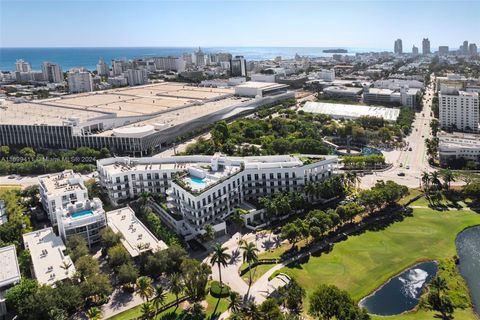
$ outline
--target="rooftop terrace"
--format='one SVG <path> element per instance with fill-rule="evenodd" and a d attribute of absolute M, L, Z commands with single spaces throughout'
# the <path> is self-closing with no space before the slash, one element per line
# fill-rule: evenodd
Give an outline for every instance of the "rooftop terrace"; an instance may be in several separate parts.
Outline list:
<path fill-rule="evenodd" d="M 75 272 L 75 268 L 71 259 L 69 256 L 64 254 L 66 248 L 62 239 L 54 233 L 53 229 L 50 227 L 44 229 L 24 234 L 23 239 L 26 249 L 30 251 L 30 253 L 33 265 L 35 276 L 40 284 L 52 285 L 57 281 L 72 277 Z M 63 268 L 67 266 L 69 267 L 67 269 Z"/>
<path fill-rule="evenodd" d="M 108 226 L 115 232 L 123 235 L 122 243 L 132 257 L 137 257 L 143 252 L 152 250 L 153 251 L 163 250 L 167 248 L 167 245 L 162 241 L 157 239 L 143 224 L 136 216 L 133 210 L 129 207 L 114 210 L 106 213 Z"/>
<path fill-rule="evenodd" d="M 1 263 L 0 274 L 0 288 L 2 288 L 18 282 L 20 281 L 21 276 L 18 262 L 16 253 L 16 249 L 14 245 L 11 245 L 0 248 L 0 259 Z"/>

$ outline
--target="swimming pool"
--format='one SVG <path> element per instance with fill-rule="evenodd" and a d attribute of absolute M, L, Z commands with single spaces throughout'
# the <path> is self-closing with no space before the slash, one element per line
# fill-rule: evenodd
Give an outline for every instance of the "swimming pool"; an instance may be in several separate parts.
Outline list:
<path fill-rule="evenodd" d="M 201 188 L 205 187 L 206 181 L 202 179 L 194 177 L 189 177 L 190 183 L 190 185 L 194 188 L 203 189 Z"/>
<path fill-rule="evenodd" d="M 90 210 L 85 210 L 83 211 L 77 212 L 72 214 L 71 217 L 75 219 L 75 218 L 79 218 L 87 215 L 91 215 L 94 213 Z"/>

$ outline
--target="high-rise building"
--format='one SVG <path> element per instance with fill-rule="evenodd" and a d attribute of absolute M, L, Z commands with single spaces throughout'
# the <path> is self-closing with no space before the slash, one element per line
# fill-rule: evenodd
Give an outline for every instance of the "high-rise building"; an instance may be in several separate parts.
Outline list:
<path fill-rule="evenodd" d="M 403 52 L 403 48 L 402 41 L 401 39 L 397 39 L 396 41 L 395 39 L 394 46 L 394 53 L 397 54 L 402 54 Z"/>
<path fill-rule="evenodd" d="M 156 70 L 172 71 L 183 72 L 185 69 L 185 61 L 182 56 L 181 58 L 173 57 L 155 57 L 154 60 Z"/>
<path fill-rule="evenodd" d="M 206 54 L 199 48 L 197 52 L 194 52 L 193 56 L 193 60 L 195 65 L 200 67 L 205 66 L 206 62 Z"/>
<path fill-rule="evenodd" d="M 439 46 L 438 53 L 440 55 L 448 55 L 449 53 L 449 47 L 447 46 Z"/>
<path fill-rule="evenodd" d="M 418 55 L 419 53 L 419 51 L 418 46 L 417 48 L 414 44 L 412 48 L 412 54 L 414 55 Z"/>
<path fill-rule="evenodd" d="M 104 58 L 100 58 L 99 61 L 96 66 L 97 74 L 101 76 L 108 76 L 109 74 L 109 70 L 108 66 L 103 59 Z"/>
<path fill-rule="evenodd" d="M 27 62 L 22 59 L 18 59 L 17 61 L 16 59 L 16 71 L 21 72 L 29 72 L 31 71 L 31 67 L 30 63 Z"/>
<path fill-rule="evenodd" d="M 241 76 L 246 77 L 247 75 L 247 68 L 246 61 L 243 56 L 235 56 L 235 58 L 231 59 L 230 62 L 230 74 L 232 77 Z"/>
<path fill-rule="evenodd" d="M 429 54 L 431 53 L 430 46 L 430 42 L 428 38 L 423 38 L 422 43 L 422 54 L 425 55 Z"/>
<path fill-rule="evenodd" d="M 463 43 L 463 44 L 460 48 L 460 50 L 462 54 L 467 55 L 469 51 L 469 44 L 467 40 L 466 39 Z"/>
<path fill-rule="evenodd" d="M 439 120 L 442 128 L 451 128 L 455 130 L 474 132 L 478 132 L 479 128 L 479 94 L 476 92 L 467 92 L 449 88 L 445 88 L 439 92 Z"/>
<path fill-rule="evenodd" d="M 475 43 L 470 43 L 469 48 L 469 55 L 474 56 L 478 55 L 478 51 L 477 46 Z"/>
<path fill-rule="evenodd" d="M 127 81 L 129 86 L 142 85 L 148 83 L 148 79 L 147 72 L 145 69 L 128 69 L 125 74 L 126 74 Z"/>
<path fill-rule="evenodd" d="M 132 63 L 128 61 L 124 60 L 112 60 L 112 67 L 113 75 L 116 76 L 120 75 L 127 71 L 128 69 L 132 68 Z"/>
<path fill-rule="evenodd" d="M 76 68 L 70 70 L 67 75 L 67 80 L 70 94 L 71 93 L 89 92 L 93 91 L 93 83 L 91 74 L 86 69 L 82 68 Z"/>
<path fill-rule="evenodd" d="M 53 83 L 62 83 L 64 80 L 63 73 L 61 68 L 60 65 L 48 62 L 43 62 L 42 66 L 42 70 L 44 81 L 50 82 Z"/>

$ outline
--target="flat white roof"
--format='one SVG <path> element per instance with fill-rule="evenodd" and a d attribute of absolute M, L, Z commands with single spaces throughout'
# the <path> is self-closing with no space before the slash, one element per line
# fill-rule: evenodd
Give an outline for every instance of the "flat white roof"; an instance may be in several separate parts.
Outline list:
<path fill-rule="evenodd" d="M 320 113 L 329 115 L 335 118 L 351 118 L 355 119 L 364 116 L 370 116 L 383 118 L 388 121 L 396 121 L 400 113 L 400 109 L 396 108 L 387 108 L 372 106 L 368 106 L 348 104 L 336 104 L 332 103 L 312 102 L 307 102 L 302 108 L 305 112 L 316 113 Z"/>
<path fill-rule="evenodd" d="M 452 134 L 448 133 L 442 133 L 444 132 L 438 134 L 440 148 L 448 147 L 448 148 L 471 149 L 480 149 L 480 134 L 476 134 L 464 133 L 456 132 Z"/>
<path fill-rule="evenodd" d="M 21 275 L 18 262 L 16 253 L 16 249 L 14 245 L 11 245 L 0 248 L 0 288 L 5 287 L 20 281 Z"/>
<path fill-rule="evenodd" d="M 39 177 L 39 182 L 44 188 L 48 195 L 62 195 L 67 192 L 70 192 L 82 190 L 88 192 L 84 184 L 82 176 L 72 170 L 66 170 L 62 172 L 44 175 Z"/>
<path fill-rule="evenodd" d="M 125 207 L 120 209 L 114 210 L 106 213 L 108 226 L 115 232 L 123 235 L 122 243 L 131 256 L 134 257 L 139 256 L 142 252 L 151 250 L 155 251 L 167 249 L 169 247 L 162 241 L 157 239 L 136 216 L 133 210 L 129 207 Z"/>
<path fill-rule="evenodd" d="M 241 84 L 235 87 L 238 88 L 243 88 L 262 89 L 279 87 L 284 87 L 288 85 L 275 83 L 261 82 L 252 81 L 248 81 L 246 82 Z"/>
<path fill-rule="evenodd" d="M 369 88 L 368 92 L 366 93 L 374 94 L 391 95 L 394 91 L 390 89 L 374 88 Z"/>
<path fill-rule="evenodd" d="M 75 267 L 70 257 L 63 252 L 66 248 L 62 239 L 54 233 L 52 227 L 51 227 L 31 232 L 23 235 L 23 239 L 26 249 L 30 251 L 32 261 L 35 275 L 36 278 L 40 284 L 52 285 L 57 281 L 72 277 L 75 272 Z M 63 267 L 64 263 L 70 266 L 66 271 Z"/>

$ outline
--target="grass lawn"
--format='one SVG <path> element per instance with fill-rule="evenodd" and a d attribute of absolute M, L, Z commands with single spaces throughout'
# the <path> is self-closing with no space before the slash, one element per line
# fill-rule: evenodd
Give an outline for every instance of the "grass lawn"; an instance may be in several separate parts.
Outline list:
<path fill-rule="evenodd" d="M 252 279 L 253 283 L 257 280 L 270 269 L 276 264 L 261 264 L 263 265 L 259 265 L 252 269 Z M 242 278 L 248 285 L 249 279 L 249 271 L 242 276 Z"/>
<path fill-rule="evenodd" d="M 458 206 L 462 208 L 467 208 L 468 206 L 467 202 L 468 203 L 471 202 L 471 199 L 467 199 L 464 201 L 461 200 L 455 203 L 449 200 L 443 195 L 439 205 L 442 205 L 450 208 L 454 208 Z M 431 203 L 424 196 L 410 204 L 410 206 L 423 206 L 428 207 Z M 466 200 L 467 203 L 465 203 Z"/>
<path fill-rule="evenodd" d="M 401 205 L 405 205 L 409 201 L 419 195 L 423 194 L 423 191 L 419 189 L 410 189 L 409 191 L 409 195 L 408 195 L 401 199 L 400 200 L 398 203 Z"/>
<path fill-rule="evenodd" d="M 209 294 L 208 294 L 206 298 L 208 305 L 206 309 L 207 316 L 210 318 L 214 313 L 218 316 L 222 313 L 227 310 L 229 302 L 229 301 L 228 297 L 219 299 L 214 297 Z"/>
<path fill-rule="evenodd" d="M 306 290 L 307 294 L 313 291 L 318 283 L 324 283 L 333 284 L 349 292 L 354 299 L 358 300 L 370 293 L 391 277 L 419 261 L 428 259 L 437 260 L 453 257 L 456 253 L 454 240 L 457 234 L 466 227 L 480 224 L 480 215 L 469 211 L 448 211 L 440 212 L 429 209 L 414 209 L 414 215 L 401 222 L 396 222 L 384 230 L 376 231 L 369 231 L 356 236 L 350 236 L 347 240 L 335 244 L 333 250 L 327 254 L 323 254 L 318 257 L 311 257 L 307 263 L 290 266 L 281 270 L 295 277 Z M 387 318 L 396 320 L 403 319 L 433 319 L 432 314 L 424 311 Z M 472 311 L 468 309 L 455 314 L 455 319 L 475 319 Z"/>
<path fill-rule="evenodd" d="M 206 311 L 208 318 L 209 318 L 213 315 L 214 311 L 217 316 L 227 310 L 229 302 L 229 298 L 225 298 L 219 299 L 214 297 L 207 293 L 206 301 L 208 304 Z M 137 318 L 141 316 L 141 305 L 132 308 L 127 310 L 112 317 L 107 319 L 114 320 L 128 320 Z M 180 305 L 176 310 L 175 306 L 172 307 L 157 315 L 154 319 L 159 320 L 164 316 L 173 312 L 179 316 L 183 310 Z M 175 300 L 175 295 L 168 293 L 165 302 L 165 304 Z"/>
<path fill-rule="evenodd" d="M 117 320 L 127 320 L 136 318 L 141 316 L 141 305 L 139 305 L 135 307 L 122 312 L 108 319 Z M 168 292 L 165 300 L 165 304 L 170 303 L 170 302 L 175 300 L 175 295 L 169 293 Z M 175 307 L 172 307 L 163 312 L 158 315 L 155 319 L 160 319 L 161 317 L 162 316 L 175 310 Z M 181 308 L 177 308 L 178 313 L 179 313 L 183 310 Z"/>

